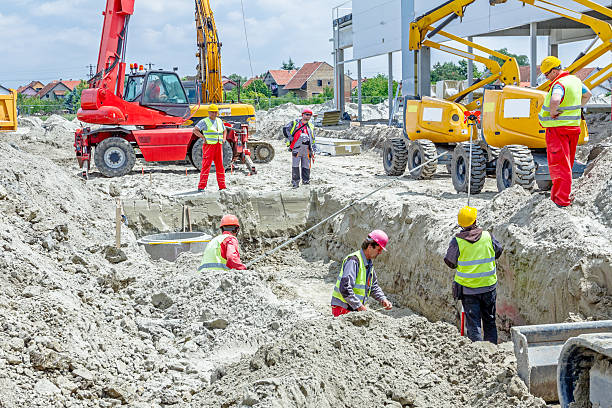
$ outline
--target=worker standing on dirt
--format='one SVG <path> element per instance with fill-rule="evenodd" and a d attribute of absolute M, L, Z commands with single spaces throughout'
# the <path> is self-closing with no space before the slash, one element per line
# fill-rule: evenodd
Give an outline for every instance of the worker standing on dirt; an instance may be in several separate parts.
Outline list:
<path fill-rule="evenodd" d="M 310 121 L 313 113 L 311 109 L 306 108 L 302 110 L 302 118 L 292 121 L 283 128 L 283 132 L 286 139 L 288 150 L 292 152 L 292 184 L 293 188 L 298 188 L 300 181 L 300 167 L 301 169 L 301 179 L 304 185 L 310 184 L 311 159 L 314 162 L 315 147 L 315 131 L 314 126 Z"/>
<path fill-rule="evenodd" d="M 217 117 L 219 112 L 217 105 L 211 104 L 208 109 L 208 117 L 201 119 L 195 126 L 192 134 L 204 140 L 203 151 L 203 156 L 198 191 L 202 191 L 206 188 L 210 170 L 212 164 L 214 161 L 219 190 L 226 189 L 225 176 L 225 170 L 223 164 L 223 144 L 226 140 L 227 136 L 227 131 L 222 120 Z"/>
<path fill-rule="evenodd" d="M 592 94 L 579 78 L 562 70 L 561 62 L 557 57 L 547 56 L 542 62 L 540 67 L 541 71 L 551 83 L 550 89 L 545 98 L 539 117 L 541 125 L 546 129 L 546 135 L 547 155 L 549 170 L 552 180 L 551 200 L 559 207 L 565 207 L 571 204 L 572 169 L 574 162 L 576 149 L 581 131 L 581 109 L 588 101 Z"/>
<path fill-rule="evenodd" d="M 203 254 L 201 263 L 198 269 L 199 272 L 205 269 L 220 270 L 232 269 L 241 270 L 245 270 L 246 266 L 242 262 L 240 258 L 238 241 L 236 237 L 240 228 L 238 219 L 235 215 L 227 214 L 222 217 L 220 227 L 222 233 L 210 241 L 207 245 Z"/>
<path fill-rule="evenodd" d="M 378 284 L 372 261 L 385 249 L 389 238 L 383 230 L 373 230 L 362 243 L 361 249 L 348 255 L 343 261 L 332 295 L 331 305 L 333 316 L 339 316 L 354 311 L 363 311 L 367 310 L 365 305 L 369 297 L 373 297 L 387 310 L 392 309 L 392 303 L 385 297 L 384 293 Z"/>
<path fill-rule="evenodd" d="M 465 206 L 458 212 L 458 224 L 463 229 L 451 239 L 444 261 L 451 268 L 456 270 L 453 285 L 453 297 L 462 301 L 463 308 L 466 314 L 466 325 L 468 338 L 473 341 L 482 341 L 481 321 L 484 332 L 484 340 L 497 344 L 497 332 L 495 320 L 496 314 L 496 289 L 497 285 L 496 266 L 496 259 L 502 255 L 503 248 L 491 233 L 484 231 L 476 225 L 477 212 L 476 208 Z"/>

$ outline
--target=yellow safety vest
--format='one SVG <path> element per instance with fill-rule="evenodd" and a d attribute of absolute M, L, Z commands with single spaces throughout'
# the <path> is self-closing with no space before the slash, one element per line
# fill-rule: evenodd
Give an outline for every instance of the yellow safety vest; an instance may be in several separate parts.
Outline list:
<path fill-rule="evenodd" d="M 343 268 L 348 259 L 352 257 L 357 257 L 359 262 L 359 267 L 358 272 L 353 290 L 355 294 L 361 301 L 364 306 L 371 292 L 371 287 L 367 286 L 366 275 L 367 273 L 365 263 L 360 250 L 350 254 L 343 260 L 334 290 L 332 296 L 340 301 L 345 305 L 342 307 L 348 308 L 349 306 L 339 291 L 340 282 L 343 275 Z"/>
<path fill-rule="evenodd" d="M 314 125 L 309 121 L 307 125 L 309 129 L 309 135 L 311 139 L 311 145 L 315 145 L 315 140 Z M 294 132 L 297 126 L 302 121 L 298 120 L 293 120 L 293 125 L 290 132 L 290 138 L 294 138 Z M 292 144 L 293 140 L 293 139 L 285 141 L 288 147 Z"/>
<path fill-rule="evenodd" d="M 221 245 L 225 238 L 230 236 L 226 234 L 222 234 L 212 239 L 207 245 L 203 254 L 201 263 L 199 267 L 198 266 L 198 271 L 202 271 L 204 269 L 223 270 L 230 269 L 226 266 L 228 261 L 221 256 Z"/>
<path fill-rule="evenodd" d="M 558 109 L 560 113 L 557 118 L 550 117 L 550 102 L 553 88 L 552 86 L 545 98 L 542 108 L 539 114 L 540 123 L 542 127 L 580 126 L 581 120 L 582 83 L 580 79 L 573 75 L 567 75 L 554 82 L 563 86 L 565 91 L 563 99 L 560 104 Z"/>
<path fill-rule="evenodd" d="M 213 127 L 213 123 L 208 116 L 207 118 L 202 119 L 207 126 L 207 130 L 202 132 L 206 140 L 206 144 L 215 144 L 223 142 L 223 137 L 224 125 L 222 120 L 217 117 L 215 121 L 216 127 L 216 131 Z"/>
<path fill-rule="evenodd" d="M 461 285 L 466 287 L 473 288 L 485 287 L 493 285 L 497 282 L 495 255 L 491 236 L 489 232 L 483 231 L 481 237 L 477 242 L 473 243 L 460 238 L 456 238 L 460 252 L 454 280 Z"/>

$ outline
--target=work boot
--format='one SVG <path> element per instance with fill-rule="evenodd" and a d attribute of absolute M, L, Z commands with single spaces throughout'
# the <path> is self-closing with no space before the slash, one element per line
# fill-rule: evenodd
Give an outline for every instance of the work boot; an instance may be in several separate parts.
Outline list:
<path fill-rule="evenodd" d="M 293 188 L 295 188 L 299 187 L 300 179 L 300 168 L 298 167 L 292 167 L 292 184 Z"/>
<path fill-rule="evenodd" d="M 304 185 L 309 185 L 310 183 L 310 169 L 308 168 L 302 168 L 302 181 Z"/>

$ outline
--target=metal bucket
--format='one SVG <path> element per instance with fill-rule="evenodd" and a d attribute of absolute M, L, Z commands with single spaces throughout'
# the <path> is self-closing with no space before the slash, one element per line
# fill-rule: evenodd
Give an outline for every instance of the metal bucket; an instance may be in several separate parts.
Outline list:
<path fill-rule="evenodd" d="M 173 233 L 163 233 L 146 236 L 138 240 L 138 244 L 143 245 L 145 249 L 152 259 L 164 259 L 173 262 L 178 258 L 179 254 L 186 252 L 201 254 L 213 236 L 200 232 L 175 232 Z"/>

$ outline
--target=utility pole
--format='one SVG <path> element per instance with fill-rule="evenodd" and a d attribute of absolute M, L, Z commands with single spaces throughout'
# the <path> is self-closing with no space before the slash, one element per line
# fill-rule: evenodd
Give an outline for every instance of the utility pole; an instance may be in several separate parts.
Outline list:
<path fill-rule="evenodd" d="M 93 71 L 94 67 L 94 65 L 90 64 L 85 68 L 89 68 L 89 79 L 91 79 L 94 75 Z"/>
<path fill-rule="evenodd" d="M 152 63 L 147 63 L 144 65 L 148 66 L 148 70 L 150 70 L 153 68 L 151 67 L 157 64 Z"/>

